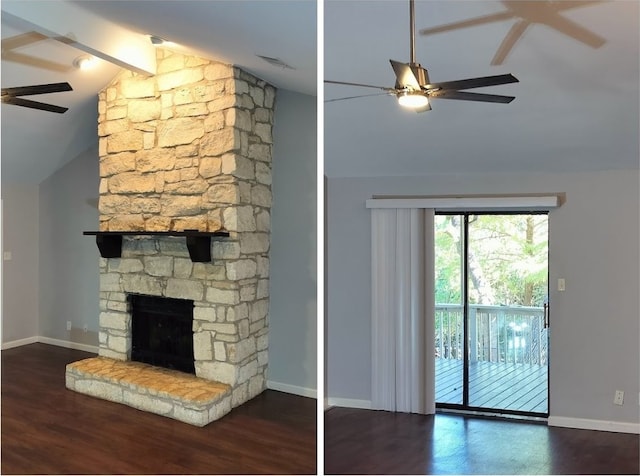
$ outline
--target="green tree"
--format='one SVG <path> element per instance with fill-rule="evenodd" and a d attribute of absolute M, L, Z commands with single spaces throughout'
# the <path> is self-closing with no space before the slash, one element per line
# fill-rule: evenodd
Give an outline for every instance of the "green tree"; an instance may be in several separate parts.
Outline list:
<path fill-rule="evenodd" d="M 548 223 L 546 215 L 478 215 L 470 216 L 468 261 L 469 287 L 469 295 L 471 303 L 533 306 L 541 306 L 547 294 L 547 275 Z M 435 242 L 436 246 L 435 265 L 436 303 L 461 303 L 461 252 L 462 246 L 461 217 L 456 215 L 437 215 L 435 222 Z"/>

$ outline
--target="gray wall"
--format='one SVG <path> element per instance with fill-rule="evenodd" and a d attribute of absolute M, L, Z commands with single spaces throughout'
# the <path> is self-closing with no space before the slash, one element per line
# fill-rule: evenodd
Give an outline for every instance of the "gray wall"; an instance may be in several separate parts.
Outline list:
<path fill-rule="evenodd" d="M 38 185 L 12 185 L 2 184 L 3 216 L 2 230 L 3 252 L 11 252 L 12 260 L 2 262 L 2 343 L 38 336 L 38 235 Z"/>
<path fill-rule="evenodd" d="M 316 97 L 286 91 L 278 91 L 274 129 L 272 230 L 270 255 L 271 263 L 270 286 L 270 325 L 269 380 L 309 389 L 316 389 L 317 364 L 316 273 L 316 238 L 317 234 L 316 175 Z"/>
<path fill-rule="evenodd" d="M 99 312 L 99 279 L 98 264 L 99 254 L 93 237 L 81 235 L 83 231 L 98 229 L 97 197 L 98 193 L 98 148 L 90 148 L 67 164 L 40 184 L 39 217 L 40 242 L 39 305 L 40 309 L 39 322 L 40 336 L 92 345 L 98 345 L 97 335 Z M 72 331 L 66 331 L 66 321 L 72 321 Z M 83 331 L 86 324 L 88 332 Z"/>
<path fill-rule="evenodd" d="M 370 401 L 370 278 L 370 211 L 365 208 L 365 200 L 374 195 L 420 195 L 566 192 L 567 202 L 549 215 L 550 253 L 551 346 L 550 355 L 550 415 L 555 416 L 635 423 L 639 422 L 640 356 L 638 341 L 640 334 L 638 292 L 640 288 L 639 189 L 640 172 L 636 170 L 546 175 L 496 175 L 369 178 L 365 179 L 337 178 L 328 180 L 327 198 L 328 272 L 328 397 Z M 615 389 L 625 390 L 625 405 L 616 407 L 612 402 Z M 560 277 L 566 278 L 566 292 L 558 293 L 554 285 Z"/>

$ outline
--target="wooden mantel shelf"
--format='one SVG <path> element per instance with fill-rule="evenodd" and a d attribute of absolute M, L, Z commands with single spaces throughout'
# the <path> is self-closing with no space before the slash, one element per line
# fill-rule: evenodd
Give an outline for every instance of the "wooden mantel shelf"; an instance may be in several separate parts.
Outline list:
<path fill-rule="evenodd" d="M 228 237 L 230 232 L 224 231 L 206 232 L 194 230 L 186 230 L 184 231 L 84 231 L 82 235 L 92 235 L 96 236 L 96 242 L 101 254 L 102 258 L 121 258 L 122 242 L 122 236 L 155 236 L 178 237 L 185 237 L 190 257 L 193 262 L 211 262 L 211 239 Z"/>

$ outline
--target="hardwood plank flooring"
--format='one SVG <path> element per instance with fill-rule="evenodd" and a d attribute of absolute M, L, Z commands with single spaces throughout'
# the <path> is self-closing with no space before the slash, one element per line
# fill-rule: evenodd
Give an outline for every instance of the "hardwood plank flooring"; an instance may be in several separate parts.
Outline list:
<path fill-rule="evenodd" d="M 444 414 L 423 415 L 340 408 L 333 408 L 325 412 L 325 474 L 596 474 L 640 474 L 639 435 L 552 427 L 545 424 Z"/>
<path fill-rule="evenodd" d="M 67 390 L 64 383 L 65 364 L 94 355 L 89 353 L 42 344 L 33 344 L 2 351 L 1 462 L 0 471 L 4 474 L 309 474 L 316 473 L 316 400 L 269 390 L 234 410 L 223 418 L 202 428 Z"/>
<path fill-rule="evenodd" d="M 523 364 L 509 364 L 477 361 L 470 363 L 469 370 L 470 389 L 469 402 L 470 406 L 492 409 L 506 409 L 516 411 L 546 413 L 548 408 L 547 403 L 548 387 L 547 367 Z M 462 404 L 462 388 L 463 364 L 461 360 L 446 359 L 436 358 L 436 402 L 441 403 L 451 403 Z"/>

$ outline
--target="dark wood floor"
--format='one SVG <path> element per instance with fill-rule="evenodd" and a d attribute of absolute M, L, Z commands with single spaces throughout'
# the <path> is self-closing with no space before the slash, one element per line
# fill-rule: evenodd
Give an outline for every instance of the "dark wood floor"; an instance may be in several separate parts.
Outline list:
<path fill-rule="evenodd" d="M 421 415 L 340 408 L 332 408 L 325 413 L 325 474 L 596 474 L 640 474 L 639 435 L 548 427 L 544 424 L 502 420 L 446 414 Z"/>
<path fill-rule="evenodd" d="M 201 428 L 67 390 L 64 384 L 65 364 L 92 356 L 88 353 L 41 344 L 31 345 L 2 351 L 1 424 L 1 474 L 247 474 L 307 474 L 316 472 L 316 400 L 268 390 L 219 420 Z"/>
<path fill-rule="evenodd" d="M 470 362 L 469 369 L 469 406 L 491 409 L 505 409 L 523 412 L 547 413 L 548 385 L 547 367 L 543 366 L 524 364 L 487 362 Z M 436 402 L 462 404 L 462 394 L 463 364 L 462 360 L 436 358 Z"/>

